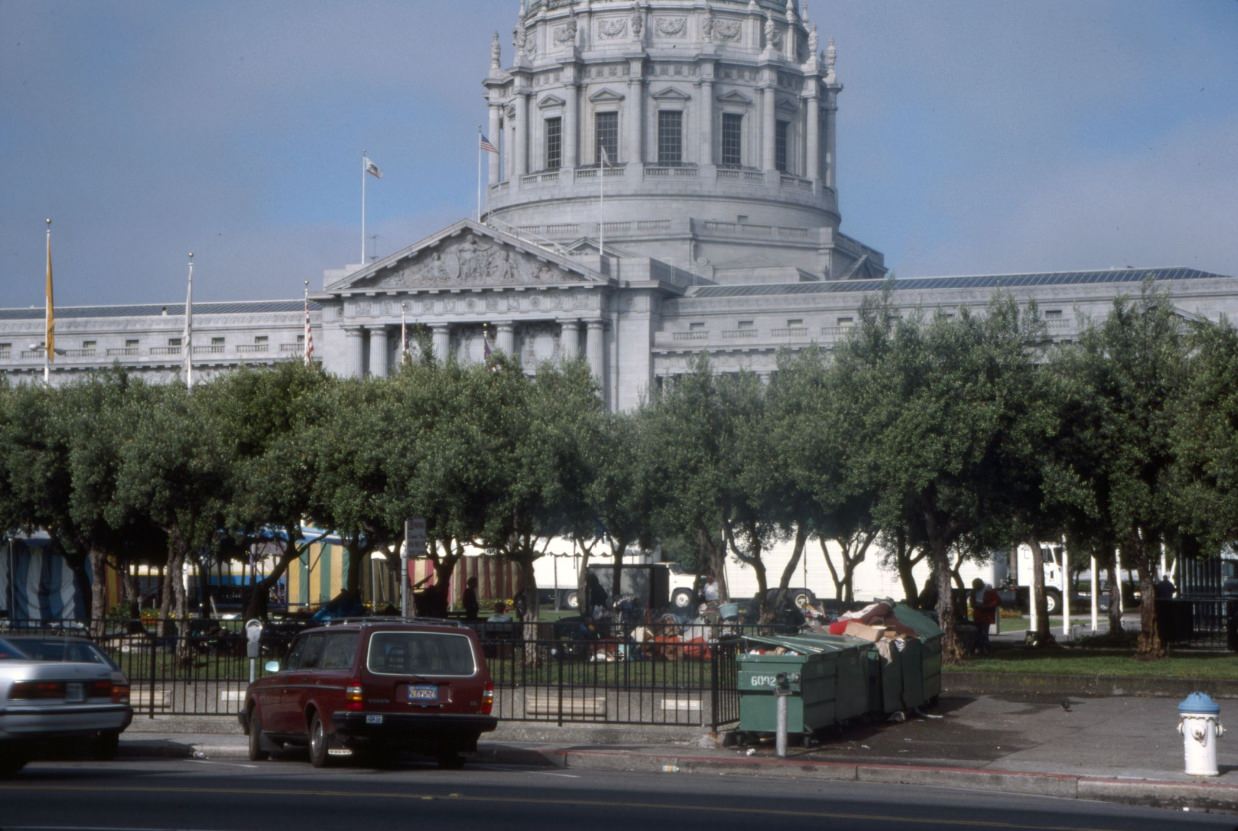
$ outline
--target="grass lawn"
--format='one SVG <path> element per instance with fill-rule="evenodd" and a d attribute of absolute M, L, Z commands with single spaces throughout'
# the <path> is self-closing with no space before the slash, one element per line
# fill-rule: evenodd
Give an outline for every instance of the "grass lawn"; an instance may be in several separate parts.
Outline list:
<path fill-rule="evenodd" d="M 1172 651 L 1167 658 L 1150 660 L 1135 657 L 1135 633 L 1127 633 L 1122 643 L 1081 643 L 1043 648 L 1028 647 L 1020 643 L 995 643 L 990 655 L 983 657 L 969 657 L 960 664 L 942 667 L 944 671 L 1001 673 L 1005 674 L 1024 673 L 1054 675 L 1129 677 L 1181 680 L 1238 680 L 1238 654 L 1226 652 L 1202 652 Z"/>
<path fill-rule="evenodd" d="M 1238 655 L 1217 653 L 1178 654 L 1157 660 L 1135 659 L 1133 650 L 1116 651 L 1067 648 L 1037 650 L 1018 648 L 997 648 L 990 656 L 969 658 L 961 664 L 943 667 L 944 671 L 980 672 L 1153 678 L 1183 680 L 1211 679 L 1224 680 L 1238 680 Z"/>

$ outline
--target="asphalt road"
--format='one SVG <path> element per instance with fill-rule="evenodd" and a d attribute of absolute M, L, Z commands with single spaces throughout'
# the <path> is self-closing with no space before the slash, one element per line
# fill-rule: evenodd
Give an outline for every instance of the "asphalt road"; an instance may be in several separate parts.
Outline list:
<path fill-rule="evenodd" d="M 588 771 L 551 771 L 477 764 L 460 771 L 444 771 L 408 758 L 391 770 L 346 767 L 322 772 L 297 759 L 266 762 L 187 760 L 116 762 L 104 766 L 82 762 L 34 762 L 16 778 L 0 781 L 0 827 L 1 831 L 92 829 L 197 829 L 215 831 L 280 831 L 290 827 L 321 831 L 374 831 L 427 829 L 526 831 L 673 829 L 679 831 L 742 829 L 876 830 L 881 829 L 1053 829 L 1059 831 L 1114 829 L 1234 829 L 1233 815 L 1205 815 L 1082 801 L 851 783 L 802 782 L 744 777 L 650 775 Z"/>

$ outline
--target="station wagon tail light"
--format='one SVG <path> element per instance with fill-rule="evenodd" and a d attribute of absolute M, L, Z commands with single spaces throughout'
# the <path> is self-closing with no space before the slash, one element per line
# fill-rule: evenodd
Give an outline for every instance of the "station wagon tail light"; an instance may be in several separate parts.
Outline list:
<path fill-rule="evenodd" d="M 345 688 L 345 710 L 356 711 L 362 710 L 364 706 L 363 688 L 359 679 L 353 679 Z"/>
<path fill-rule="evenodd" d="M 494 702 L 494 686 L 493 681 L 487 681 L 483 690 L 481 712 L 482 714 L 487 715 L 491 714 Z"/>
<path fill-rule="evenodd" d="M 111 682 L 111 699 L 113 703 L 126 704 L 130 703 L 130 685 L 117 682 Z"/>

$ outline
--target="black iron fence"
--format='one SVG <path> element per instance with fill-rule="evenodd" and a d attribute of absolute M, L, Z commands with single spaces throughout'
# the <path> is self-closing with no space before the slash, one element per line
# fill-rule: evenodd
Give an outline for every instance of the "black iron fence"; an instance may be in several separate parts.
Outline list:
<path fill-rule="evenodd" d="M 466 623 L 477 631 L 496 687 L 495 715 L 508 721 L 706 726 L 714 729 L 738 721 L 737 654 L 742 635 L 754 632 L 769 634 L 772 628 L 727 623 L 699 624 L 658 623 L 628 626 L 618 621 L 599 624 L 577 618 L 529 625 L 516 622 Z M 309 623 L 304 619 L 272 620 L 263 626 L 259 659 L 248 659 L 243 621 L 193 619 L 185 621 L 106 622 L 95 626 L 0 621 L 0 628 L 30 631 L 56 629 L 90 635 L 130 678 L 132 703 L 138 715 L 232 716 L 240 710 L 250 678 L 263 676 L 267 660 L 283 661 L 294 635 Z M 1238 651 L 1238 601 L 1177 599 L 1161 609 L 1162 633 L 1171 644 Z"/>
<path fill-rule="evenodd" d="M 637 627 L 570 620 L 527 626 L 518 622 L 466 623 L 477 631 L 496 688 L 495 715 L 505 720 L 563 723 L 575 722 L 719 727 L 738 720 L 736 655 L 741 626 L 654 624 Z M 73 624 L 60 624 L 55 629 L 90 635 L 131 680 L 131 700 L 137 715 L 233 716 L 241 709 L 250 677 L 262 677 L 267 660 L 283 661 L 293 636 L 309 623 L 301 620 L 272 621 L 263 626 L 259 659 L 247 658 L 247 640 L 242 620 L 186 620 L 103 624 L 95 631 Z M 10 628 L 27 631 L 48 630 L 47 623 L 9 623 Z"/>

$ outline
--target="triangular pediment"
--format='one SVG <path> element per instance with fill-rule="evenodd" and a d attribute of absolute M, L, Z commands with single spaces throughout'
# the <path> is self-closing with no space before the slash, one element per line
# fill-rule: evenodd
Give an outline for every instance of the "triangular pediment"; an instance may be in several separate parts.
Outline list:
<path fill-rule="evenodd" d="M 551 94 L 545 96 L 539 100 L 538 105 L 539 109 L 546 109 L 557 108 L 565 106 L 565 100 L 555 95 Z"/>
<path fill-rule="evenodd" d="M 653 93 L 651 97 L 657 100 L 670 100 L 685 101 L 690 100 L 690 96 L 677 88 L 671 87 L 667 87 Z"/>
<path fill-rule="evenodd" d="M 717 102 L 743 105 L 747 106 L 752 104 L 753 99 L 737 91 L 733 90 L 721 95 L 717 96 Z"/>
<path fill-rule="evenodd" d="M 594 103 L 603 102 L 615 102 L 624 100 L 624 95 L 609 88 L 603 88 L 589 96 L 589 100 Z"/>
<path fill-rule="evenodd" d="M 386 292 L 480 288 L 540 287 L 569 284 L 594 284 L 607 282 L 605 277 L 568 257 L 511 234 L 468 220 L 463 220 L 326 287 L 328 292 Z"/>
<path fill-rule="evenodd" d="M 794 114 L 798 113 L 799 109 L 796 103 L 788 99 L 782 98 L 776 103 L 776 110 L 780 113 Z"/>

